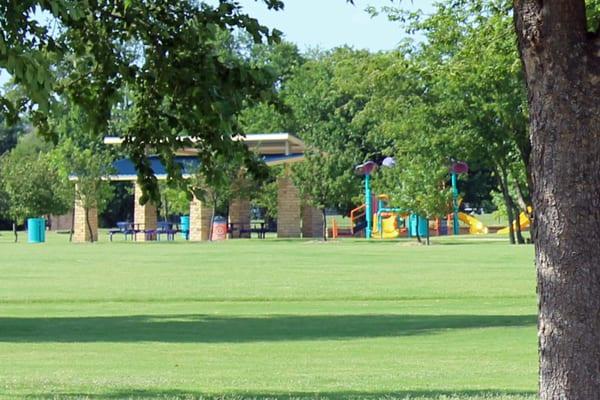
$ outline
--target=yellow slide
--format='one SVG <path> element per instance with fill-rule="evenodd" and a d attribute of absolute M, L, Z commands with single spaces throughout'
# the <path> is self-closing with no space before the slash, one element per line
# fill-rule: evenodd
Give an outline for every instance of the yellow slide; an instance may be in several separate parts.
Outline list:
<path fill-rule="evenodd" d="M 378 221 L 377 214 L 373 214 L 373 221 L 372 238 L 379 238 L 390 239 L 397 238 L 401 235 L 397 225 L 397 214 L 394 213 L 387 217 L 382 218 L 382 235 L 378 230 Z"/>
<path fill-rule="evenodd" d="M 521 230 L 525 230 L 529 227 L 531 222 L 528 216 L 525 212 L 521 212 L 519 218 Z M 497 231 L 498 234 L 509 234 L 510 232 L 509 226 L 504 228 Z M 518 221 L 513 221 L 513 229 L 516 230 L 516 222 Z"/>
<path fill-rule="evenodd" d="M 463 222 L 469 226 L 469 234 L 488 234 L 488 229 L 481 221 L 470 215 L 462 212 L 458 213 L 459 220 Z"/>

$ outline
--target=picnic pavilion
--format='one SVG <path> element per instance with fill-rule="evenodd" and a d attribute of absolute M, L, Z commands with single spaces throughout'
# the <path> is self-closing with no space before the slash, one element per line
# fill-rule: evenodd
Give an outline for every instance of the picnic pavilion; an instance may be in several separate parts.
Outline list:
<path fill-rule="evenodd" d="M 286 168 L 286 173 L 278 179 L 278 203 L 277 238 L 320 237 L 322 234 L 322 219 L 320 211 L 304 203 L 300 198 L 298 191 L 289 175 L 289 168 Z M 252 134 L 236 137 L 236 140 L 243 141 L 250 150 L 261 156 L 265 163 L 270 166 L 303 162 L 305 145 L 302 140 L 290 133 L 275 133 L 273 134 Z M 137 182 L 137 172 L 132 161 L 128 159 L 120 159 L 113 164 L 115 173 L 108 178 L 112 181 L 131 182 L 134 187 L 134 219 L 133 224 L 146 231 L 157 229 L 157 206 L 149 202 L 142 206 L 139 201 L 142 191 Z M 189 241 L 208 241 L 213 209 L 204 204 L 200 199 L 194 198 L 190 203 L 190 218 Z M 245 198 L 235 198 L 230 202 L 228 215 L 229 223 L 235 226 L 250 226 L 250 200 Z M 77 200 L 74 205 L 73 242 L 89 241 L 90 231 L 86 225 L 84 208 Z M 176 159 L 183 167 L 183 178 L 191 176 L 184 166 L 198 164 L 197 150 L 190 148 L 182 148 L 176 152 Z M 157 179 L 164 181 L 167 177 L 166 169 L 157 156 L 149 153 L 148 158 Z M 89 221 L 94 239 L 98 238 L 98 211 L 93 209 L 89 211 Z M 104 142 L 108 145 L 119 145 L 124 141 L 120 137 L 105 137 Z M 154 240 L 155 236 L 142 234 L 136 237 L 138 241 Z M 249 231 L 244 235 L 239 237 L 249 237 Z"/>

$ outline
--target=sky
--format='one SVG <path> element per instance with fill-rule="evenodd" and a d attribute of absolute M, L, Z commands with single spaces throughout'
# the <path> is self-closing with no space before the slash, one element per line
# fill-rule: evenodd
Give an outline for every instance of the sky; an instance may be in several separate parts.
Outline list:
<path fill-rule="evenodd" d="M 351 46 L 357 49 L 367 49 L 372 51 L 389 50 L 395 49 L 406 35 L 399 23 L 389 21 L 384 14 L 373 18 L 364 10 L 369 6 L 380 8 L 385 5 L 399 4 L 398 0 L 354 0 L 354 5 L 348 3 L 344 0 L 285 0 L 285 7 L 283 11 L 270 11 L 262 1 L 250 0 L 237 0 L 250 15 L 258 19 L 262 24 L 282 31 L 286 40 L 296 43 L 302 51 L 313 48 L 328 49 L 345 45 Z M 433 0 L 402 1 L 403 7 L 430 11 Z"/>

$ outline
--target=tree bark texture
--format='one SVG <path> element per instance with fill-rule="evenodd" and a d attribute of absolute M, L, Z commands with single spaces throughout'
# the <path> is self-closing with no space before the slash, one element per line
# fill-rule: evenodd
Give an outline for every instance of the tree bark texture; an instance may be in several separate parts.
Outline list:
<path fill-rule="evenodd" d="M 540 369 L 540 399 L 600 399 L 600 111 L 598 105 L 600 98 L 600 43 L 597 33 L 586 33 L 585 0 L 515 0 L 515 22 L 527 83 L 530 108 L 532 152 L 531 165 L 534 213 L 539 315 L 538 326 Z"/>

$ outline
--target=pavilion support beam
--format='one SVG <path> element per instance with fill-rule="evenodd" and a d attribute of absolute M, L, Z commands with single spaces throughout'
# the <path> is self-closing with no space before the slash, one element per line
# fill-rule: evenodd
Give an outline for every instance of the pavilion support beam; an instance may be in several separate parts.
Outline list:
<path fill-rule="evenodd" d="M 250 211 L 250 200 L 243 198 L 238 197 L 231 200 L 229 207 L 229 223 L 232 224 L 239 229 L 239 228 L 243 227 L 246 229 L 250 227 L 251 220 Z M 237 234 L 231 237 L 241 237 L 250 238 L 250 232 L 238 235 Z"/>
<path fill-rule="evenodd" d="M 95 207 L 87 210 L 87 220 L 86 217 L 86 211 L 81 200 L 76 198 L 74 206 L 73 233 L 73 242 L 77 243 L 81 243 L 93 241 L 98 241 L 98 212 Z"/>
<path fill-rule="evenodd" d="M 189 240 L 198 242 L 201 241 L 208 241 L 209 237 L 213 211 L 211 207 L 207 207 L 206 203 L 194 197 L 190 204 L 190 225 Z"/>
<path fill-rule="evenodd" d="M 277 234 L 278 238 L 297 238 L 301 237 L 301 203 L 298 189 L 294 185 L 289 173 L 278 178 L 278 203 L 277 226 Z"/>
<path fill-rule="evenodd" d="M 323 219 L 321 210 L 312 206 L 305 204 L 302 208 L 302 238 L 321 238 L 323 234 Z"/>
<path fill-rule="evenodd" d="M 233 238 L 251 238 L 250 232 L 246 232 L 242 234 L 239 230 L 243 229 L 247 231 L 250 227 L 251 220 L 250 209 L 250 200 L 244 195 L 247 191 L 248 182 L 244 176 L 244 170 L 242 169 L 237 177 L 232 184 L 231 190 L 234 195 L 230 201 L 228 214 L 230 226 L 233 227 L 234 231 L 231 236 Z"/>
<path fill-rule="evenodd" d="M 157 227 L 157 208 L 155 204 L 148 202 L 144 205 L 141 205 L 139 201 L 142 195 L 142 190 L 139 184 L 135 182 L 134 207 L 134 223 L 137 228 L 143 231 L 156 231 Z M 156 235 L 151 233 L 145 234 L 143 233 L 136 236 L 138 241 L 149 241 L 156 240 Z"/>

